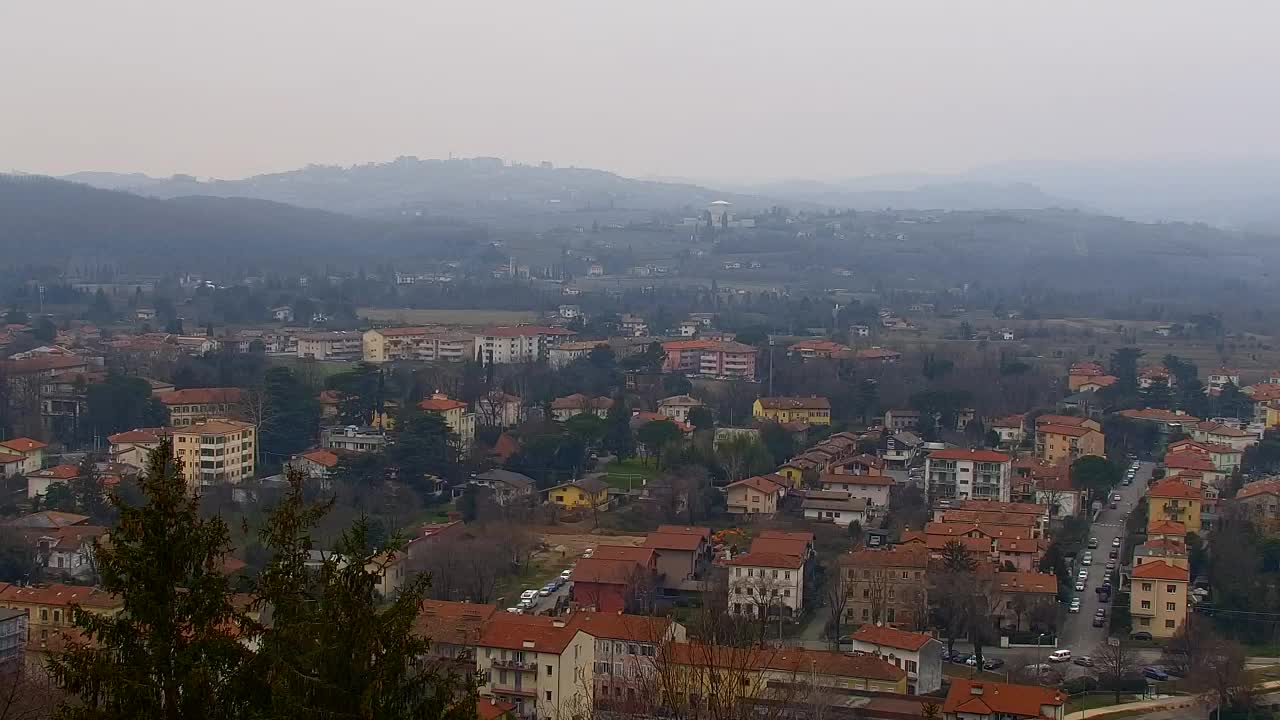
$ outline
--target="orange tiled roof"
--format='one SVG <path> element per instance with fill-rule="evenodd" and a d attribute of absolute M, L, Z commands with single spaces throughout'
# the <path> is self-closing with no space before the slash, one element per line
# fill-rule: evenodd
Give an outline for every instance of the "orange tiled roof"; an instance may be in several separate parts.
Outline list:
<path fill-rule="evenodd" d="M 1045 414 L 1037 417 L 1035 422 L 1038 432 L 1041 425 L 1074 426 L 1082 426 L 1090 419 L 1085 417 L 1053 414 Z"/>
<path fill-rule="evenodd" d="M 755 476 L 729 484 L 726 488 L 731 488 L 739 486 L 745 486 L 759 491 L 765 493 L 778 493 L 782 488 L 782 486 L 766 478 L 759 476 Z"/>
<path fill-rule="evenodd" d="M 414 623 L 414 633 L 438 643 L 457 645 L 475 645 L 482 633 L 485 626 L 499 609 L 495 605 L 433 600 L 423 600 L 420 604 L 419 611 Z"/>
<path fill-rule="evenodd" d="M 577 583 L 591 583 L 615 585 L 627 585 L 633 583 L 644 570 L 644 566 L 639 562 L 627 559 L 607 558 L 594 557 L 580 559 L 572 570 L 570 581 Z M 645 549 L 652 553 L 651 549 Z"/>
<path fill-rule="evenodd" d="M 1194 487 L 1176 479 L 1164 479 L 1152 485 L 1148 491 L 1148 496 L 1154 498 L 1199 499 L 1203 497 L 1202 489 Z"/>
<path fill-rule="evenodd" d="M 749 552 L 736 556 L 728 562 L 729 566 L 781 568 L 798 569 L 803 566 L 804 560 L 799 556 L 773 552 Z"/>
<path fill-rule="evenodd" d="M 1043 425 L 1037 424 L 1036 430 L 1037 434 L 1044 434 L 1061 435 L 1073 437 L 1081 437 L 1092 432 L 1096 432 L 1091 427 L 1050 424 Z"/>
<path fill-rule="evenodd" d="M 1236 496 L 1237 499 L 1246 499 L 1267 494 L 1274 495 L 1280 495 L 1280 477 L 1273 477 L 1245 484 L 1238 492 Z"/>
<path fill-rule="evenodd" d="M 981 449 L 971 449 L 950 448 L 939 450 L 935 450 L 929 453 L 929 459 L 946 460 L 1002 463 L 1011 461 L 1010 455 L 996 451 Z"/>
<path fill-rule="evenodd" d="M 422 400 L 418 406 L 422 409 L 431 412 L 442 412 L 466 407 L 465 403 L 445 397 L 433 397 Z"/>
<path fill-rule="evenodd" d="M 326 468 L 333 468 L 337 466 L 338 462 L 338 455 L 329 449 L 318 448 L 302 452 L 299 456 Z"/>
<path fill-rule="evenodd" d="M 696 534 L 668 533 L 653 532 L 647 536 L 644 543 L 644 547 L 660 550 L 686 551 L 690 552 L 694 551 L 703 543 L 704 539 Z"/>
<path fill-rule="evenodd" d="M 913 544 L 899 544 L 886 549 L 865 549 L 852 552 L 840 557 L 838 563 L 843 566 L 860 567 L 907 567 L 924 569 L 928 565 L 929 553 L 926 547 Z"/>
<path fill-rule="evenodd" d="M 815 536 L 813 532 L 807 531 L 762 530 L 757 534 L 756 538 L 785 539 L 799 541 L 803 541 L 809 544 L 814 542 Z"/>
<path fill-rule="evenodd" d="M 1147 535 L 1170 535 L 1185 536 L 1186 532 L 1186 526 L 1182 523 L 1165 519 L 1158 522 L 1148 527 Z"/>
<path fill-rule="evenodd" d="M 44 448 L 48 446 L 47 444 L 27 437 L 21 437 L 0 442 L 0 446 L 21 453 L 25 453 Z"/>
<path fill-rule="evenodd" d="M 558 654 L 562 653 L 579 630 L 577 623 L 547 616 L 523 615 L 507 613 L 496 613 L 484 628 L 476 645 L 482 647 L 492 647 Z"/>
<path fill-rule="evenodd" d="M 675 643 L 664 648 L 665 659 L 673 664 L 698 667 L 763 668 L 802 675 L 810 673 L 841 677 L 860 678 L 897 682 L 907 677 L 905 671 L 881 659 L 868 655 L 853 655 L 830 651 L 807 650 L 796 648 L 734 648 L 726 646 L 708 646 L 695 643 Z"/>
<path fill-rule="evenodd" d="M 1068 697 L 1059 690 L 1046 687 L 994 682 L 978 681 L 956 678 L 952 682 L 943 706 L 943 712 L 949 714 L 965 713 L 979 716 L 1012 715 L 1020 718 L 1035 719 L 1044 717 L 1040 709 L 1044 706 L 1063 706 Z"/>
<path fill-rule="evenodd" d="M 1131 577 L 1138 579 L 1155 579 L 1188 582 L 1189 574 L 1187 569 L 1169 564 L 1162 560 L 1154 560 L 1149 562 L 1144 562 L 1133 567 Z"/>
<path fill-rule="evenodd" d="M 122 604 L 122 599 L 96 588 L 51 583 L 34 586 L 21 587 L 16 585 L 6 585 L 0 589 L 0 603 L 9 603 L 64 606 L 75 604 L 87 607 L 106 608 L 116 607 Z"/>
<path fill-rule="evenodd" d="M 800 539 L 773 537 L 758 537 L 753 540 L 749 549 L 749 553 L 778 554 L 803 557 L 808 553 L 808 543 Z"/>
<path fill-rule="evenodd" d="M 29 476 L 33 477 L 60 480 L 70 480 L 80 476 L 79 466 L 64 464 L 50 467 L 30 473 Z"/>
<path fill-rule="evenodd" d="M 889 627 L 865 624 L 848 637 L 854 640 L 871 644 L 902 649 L 912 651 L 917 651 L 933 639 L 929 634 L 917 633 Z"/>
<path fill-rule="evenodd" d="M 579 628 L 597 638 L 655 643 L 664 640 L 673 623 L 669 618 L 645 616 L 617 613 L 605 613 L 583 612 L 574 615 L 574 621 Z"/>
<path fill-rule="evenodd" d="M 242 389 L 234 387 L 215 387 L 213 388 L 192 388 L 162 392 L 154 395 L 160 402 L 167 406 L 191 404 L 204 404 L 237 403 L 242 401 L 244 393 Z"/>

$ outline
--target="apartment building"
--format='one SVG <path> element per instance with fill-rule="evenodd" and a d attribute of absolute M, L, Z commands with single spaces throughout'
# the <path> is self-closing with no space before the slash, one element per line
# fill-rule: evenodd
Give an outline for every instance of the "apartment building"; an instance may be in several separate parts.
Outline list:
<path fill-rule="evenodd" d="M 932 504 L 947 501 L 978 499 L 1009 502 L 1011 493 L 1011 459 L 1009 455 L 995 451 L 979 449 L 944 449 L 930 452 L 926 459 L 925 476 L 928 484 L 929 498 Z"/>
<path fill-rule="evenodd" d="M 18 671 L 22 666 L 28 637 L 29 611 L 24 609 L 0 608 L 0 674 Z"/>
<path fill-rule="evenodd" d="M 297 347 L 296 352 L 298 358 L 320 360 L 360 360 L 363 355 L 363 335 L 356 331 L 332 331 L 328 332 L 302 333 L 296 336 Z"/>
<path fill-rule="evenodd" d="M 1149 632 L 1154 638 L 1165 638 L 1173 636 L 1186 620 L 1188 609 L 1188 596 L 1189 574 L 1186 568 L 1176 566 L 1164 560 L 1152 560 L 1132 567 L 1131 579 L 1130 613 L 1133 619 L 1133 630 Z"/>
<path fill-rule="evenodd" d="M 255 475 L 256 432 L 252 424 L 226 419 L 210 419 L 185 427 L 171 429 L 174 457 L 183 461 L 184 476 L 190 487 L 223 484 L 237 484 Z"/>
<path fill-rule="evenodd" d="M 216 387 L 214 388 L 193 388 L 156 393 L 155 397 L 168 409 L 171 427 L 185 427 L 214 417 L 229 418 L 241 415 L 246 395 L 242 389 L 233 387 Z"/>
<path fill-rule="evenodd" d="M 589 356 L 591 351 L 599 347 L 608 347 L 607 343 L 598 341 L 576 341 L 562 342 L 548 350 L 548 365 L 554 369 L 560 369 L 579 359 Z"/>
<path fill-rule="evenodd" d="M 458 362 L 476 357 L 475 348 L 476 337 L 472 334 L 423 327 L 373 328 L 362 335 L 362 351 L 364 360 L 368 362 L 387 362 L 401 360 L 432 362 Z"/>
<path fill-rule="evenodd" d="M 78 641 L 83 637 L 72 622 L 71 607 L 76 604 L 88 613 L 111 615 L 119 611 L 124 601 L 97 588 L 51 583 L 27 586 L 9 585 L 0 586 L 0 607 L 27 612 L 26 649 L 28 653 L 39 654 L 62 651 L 70 641 Z"/>
<path fill-rule="evenodd" d="M 1104 437 L 1100 430 L 1089 425 L 1097 426 L 1096 421 L 1087 420 L 1079 424 L 1061 424 L 1045 423 L 1038 419 L 1035 432 L 1035 456 L 1044 463 L 1051 465 L 1062 463 L 1070 463 L 1084 456 L 1105 456 L 1105 444 Z"/>
<path fill-rule="evenodd" d="M 458 436 L 461 449 L 466 450 L 472 445 L 475 435 L 475 414 L 467 411 L 467 404 L 453 399 L 441 393 L 434 393 L 431 397 L 423 400 L 419 403 L 419 408 L 425 411 L 442 417 L 448 427 Z"/>
<path fill-rule="evenodd" d="M 1176 478 L 1169 478 L 1154 483 L 1148 490 L 1148 529 L 1165 520 L 1181 523 L 1187 531 L 1199 533 L 1202 527 L 1202 508 L 1204 496 L 1202 489 Z"/>
<path fill-rule="evenodd" d="M 725 487 L 727 512 L 733 515 L 771 517 L 776 513 L 785 489 L 783 485 L 767 477 L 755 476 L 731 484 Z"/>
<path fill-rule="evenodd" d="M 560 328 L 525 325 L 494 327 L 482 331 L 475 337 L 474 346 L 475 358 L 487 364 L 503 364 L 537 362 L 547 359 L 551 348 L 555 347 L 564 338 L 576 334 L 571 331 Z"/>
<path fill-rule="evenodd" d="M 699 374 L 708 377 L 741 379 L 754 383 L 756 377 L 757 349 L 753 346 L 731 341 L 718 341 L 699 352 Z"/>
<path fill-rule="evenodd" d="M 929 559 L 928 547 L 916 545 L 896 545 L 885 549 L 865 549 L 846 554 L 839 559 L 839 580 L 846 598 L 845 621 L 850 624 L 863 623 L 882 623 L 889 626 L 910 629 L 923 628 L 928 613 L 926 572 Z"/>
<path fill-rule="evenodd" d="M 779 423 L 802 422 L 812 425 L 827 425 L 831 423 L 831 408 L 830 401 L 824 397 L 810 396 L 812 397 L 763 397 L 756 400 L 753 405 L 753 417 L 759 420 L 765 420 Z"/>
<path fill-rule="evenodd" d="M 0 441 L 0 453 L 22 457 L 19 472 L 25 474 L 39 470 L 43 467 L 44 449 L 48 447 L 46 443 L 26 437 L 21 437 L 10 440 Z"/>
<path fill-rule="evenodd" d="M 647 696 L 655 687 L 656 661 L 660 648 L 674 642 L 686 642 L 686 628 L 670 619 L 617 613 L 579 613 L 573 616 L 576 625 L 594 638 L 595 652 L 592 676 L 596 707 L 624 711 L 650 705 L 651 698 Z"/>
<path fill-rule="evenodd" d="M 343 426 L 321 428 L 320 439 L 320 447 L 331 450 L 343 450 L 357 452 L 380 452 L 386 445 L 386 436 L 381 429 L 371 427 Z"/>
<path fill-rule="evenodd" d="M 730 614 L 764 618 L 780 616 L 786 618 L 797 616 L 803 607 L 804 599 L 804 559 L 799 556 L 781 553 L 761 552 L 749 552 L 735 557 L 729 561 L 728 606 Z"/>
<path fill-rule="evenodd" d="M 497 613 L 484 629 L 476 644 L 476 668 L 481 675 L 480 696 L 514 704 L 517 716 L 530 720 L 551 720 L 589 711 L 595 659 L 595 638 L 582 628 L 573 615 L 568 618 Z"/>
<path fill-rule="evenodd" d="M 679 423 L 687 423 L 689 414 L 694 408 L 704 407 L 704 403 L 696 398 L 686 395 L 679 395 L 665 398 L 658 403 L 657 412 L 661 415 Z"/>
<path fill-rule="evenodd" d="M 928 634 L 911 632 L 880 625 L 864 624 L 850 636 L 851 651 L 856 654 L 863 654 L 877 657 L 906 671 L 910 692 L 919 695 L 929 694 L 941 688 L 943 675 L 941 655 L 942 643 Z"/>
<path fill-rule="evenodd" d="M 430 640 L 429 657 L 439 661 L 458 663 L 460 670 L 470 672 L 475 670 L 477 645 L 486 627 L 500 610 L 495 605 L 425 599 L 420 602 L 418 614 L 413 626 L 413 635 Z"/>

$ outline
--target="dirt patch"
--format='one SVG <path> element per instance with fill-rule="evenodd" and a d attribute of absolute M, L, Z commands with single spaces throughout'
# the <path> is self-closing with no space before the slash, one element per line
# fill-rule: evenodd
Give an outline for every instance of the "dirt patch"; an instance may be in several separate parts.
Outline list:
<path fill-rule="evenodd" d="M 593 548 L 605 545 L 625 546 L 634 547 L 643 544 L 646 536 L 622 535 L 568 534 L 551 532 L 542 534 L 542 539 L 548 549 L 535 554 L 535 559 L 544 556 L 551 562 L 563 557 L 566 565 L 579 556 L 588 548 Z"/>

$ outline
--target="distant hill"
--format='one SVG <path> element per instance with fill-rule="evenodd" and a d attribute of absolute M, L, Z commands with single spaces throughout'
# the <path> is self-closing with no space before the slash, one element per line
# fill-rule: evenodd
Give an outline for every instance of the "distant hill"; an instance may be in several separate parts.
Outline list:
<path fill-rule="evenodd" d="M 162 200 L 43 177 L 0 175 L 0 250 L 11 263 L 57 263 L 74 256 L 110 257 L 142 269 L 240 266 L 281 264 L 312 265 L 329 260 L 368 259 L 390 252 L 403 256 L 428 251 L 431 245 L 454 242 L 473 243 L 487 237 L 482 229 L 463 226 L 428 226 L 409 223 L 393 224 L 260 200 L 238 198 L 184 197 Z"/>
<path fill-rule="evenodd" d="M 983 182 L 922 175 L 898 175 L 861 178 L 831 182 L 797 180 L 737 187 L 740 191 L 757 193 L 790 201 L 799 201 L 852 210 L 908 209 L 919 210 L 982 210 L 999 209 L 1012 210 L 1083 207 L 1080 203 L 1047 194 L 1033 184 L 1024 182 Z"/>
<path fill-rule="evenodd" d="M 161 179 L 136 174 L 80 173 L 66 178 L 110 189 L 126 190 L 161 198 L 195 195 L 252 198 L 357 215 L 385 215 L 391 211 L 408 211 L 470 219 L 491 219 L 514 214 L 561 212 L 609 208 L 670 211 L 686 208 L 703 211 L 711 200 L 728 200 L 740 209 L 767 208 L 772 202 L 758 197 L 722 192 L 691 184 L 635 180 L 600 170 L 509 165 L 496 158 L 431 160 L 403 157 L 391 162 L 366 164 L 349 167 L 311 166 L 302 169 L 235 180 L 202 180 L 182 175 Z"/>

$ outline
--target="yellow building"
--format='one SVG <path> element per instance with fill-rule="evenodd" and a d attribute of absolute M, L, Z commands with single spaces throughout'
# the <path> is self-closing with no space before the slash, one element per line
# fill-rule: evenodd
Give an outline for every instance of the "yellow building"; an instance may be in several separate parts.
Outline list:
<path fill-rule="evenodd" d="M 256 433 L 252 423 L 223 419 L 211 419 L 185 427 L 171 429 L 175 458 L 183 461 L 184 477 L 191 487 L 225 484 L 235 484 L 253 477 L 255 472 Z"/>
<path fill-rule="evenodd" d="M 237 416 L 243 411 L 244 390 L 233 387 L 223 388 L 193 388 L 156 393 L 155 397 L 165 406 L 169 413 L 169 425 L 176 427 L 185 427 L 210 418 L 217 417 L 225 418 Z"/>
<path fill-rule="evenodd" d="M 71 605 L 77 605 L 89 613 L 112 616 L 122 608 L 122 599 L 96 588 L 57 584 L 46 584 L 25 586 L 0 584 L 0 607 L 28 611 L 28 635 L 23 640 L 29 653 L 62 652 L 70 641 L 82 641 L 83 637 L 72 622 Z"/>
<path fill-rule="evenodd" d="M 434 393 L 431 397 L 423 400 L 419 404 L 419 408 L 429 413 L 435 414 L 441 417 L 449 428 L 458 436 L 461 447 L 464 451 L 470 448 L 474 440 L 475 434 L 475 414 L 467 411 L 467 405 L 460 401 L 452 399 L 442 393 Z"/>
<path fill-rule="evenodd" d="M 1201 516 L 1203 497 L 1203 490 L 1177 479 L 1165 479 L 1153 484 L 1148 491 L 1148 526 L 1149 530 L 1166 520 L 1181 523 L 1187 531 L 1199 533 L 1201 529 Z"/>
<path fill-rule="evenodd" d="M 566 508 L 592 508 L 603 509 L 608 507 L 608 484 L 601 480 L 594 478 L 584 478 L 584 479 L 551 487 L 546 490 L 548 501 Z"/>
<path fill-rule="evenodd" d="M 1105 437 L 1100 431 L 1081 425 L 1036 424 L 1036 457 L 1044 463 L 1051 465 L 1055 465 L 1061 462 L 1070 463 L 1084 456 L 1105 456 Z"/>
<path fill-rule="evenodd" d="M 767 397 L 757 399 L 753 405 L 753 416 L 758 419 L 784 423 L 799 421 L 814 425 L 826 425 L 831 423 L 831 408 L 829 400 L 824 397 L 811 396 L 813 397 Z"/>
<path fill-rule="evenodd" d="M 1133 619 L 1133 630 L 1137 632 L 1149 632 L 1154 638 L 1164 638 L 1173 636 L 1186 620 L 1189 578 L 1187 569 L 1170 564 L 1161 559 L 1136 565 L 1132 570 L 1130 612 Z"/>

